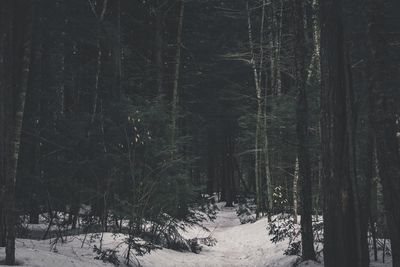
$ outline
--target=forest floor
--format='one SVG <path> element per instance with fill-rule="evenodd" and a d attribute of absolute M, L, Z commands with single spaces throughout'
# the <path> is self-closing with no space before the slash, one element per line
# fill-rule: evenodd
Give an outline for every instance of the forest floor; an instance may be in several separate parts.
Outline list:
<path fill-rule="evenodd" d="M 203 223 L 211 232 L 206 231 L 200 227 L 192 227 L 183 234 L 188 238 L 212 236 L 216 241 L 215 246 L 203 246 L 199 254 L 188 252 L 180 252 L 167 249 L 157 250 L 137 259 L 133 266 L 152 267 L 278 267 L 291 267 L 296 261 L 296 256 L 283 256 L 283 251 L 288 247 L 286 242 L 275 244 L 271 242 L 266 229 L 268 224 L 267 219 L 262 219 L 253 223 L 241 224 L 236 214 L 236 209 L 221 207 L 216 219 L 212 222 Z M 89 237 L 83 242 L 83 236 L 68 237 L 66 243 L 53 245 L 50 240 L 39 241 L 22 239 L 17 239 L 17 258 L 20 266 L 31 267 L 85 267 L 114 266 L 93 258 L 97 255 L 93 252 L 93 246 L 99 242 L 99 237 L 93 239 Z M 120 256 L 126 254 L 126 247 L 123 243 L 124 236 L 105 233 L 103 237 L 103 248 L 117 249 Z M 317 267 L 323 266 L 315 263 L 304 263 L 300 266 Z M 4 257 L 4 248 L 0 248 L 0 259 Z M 389 266 L 390 265 L 371 265 L 377 267 Z"/>

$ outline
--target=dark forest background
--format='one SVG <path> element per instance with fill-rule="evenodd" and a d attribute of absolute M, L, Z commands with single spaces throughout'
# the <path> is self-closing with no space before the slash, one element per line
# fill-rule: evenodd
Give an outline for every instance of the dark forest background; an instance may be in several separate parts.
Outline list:
<path fill-rule="evenodd" d="M 225 201 L 228 207 L 251 198 L 257 218 L 282 213 L 301 215 L 302 256 L 304 260 L 314 259 L 312 216 L 324 215 L 325 267 L 369 266 L 368 236 L 390 238 L 394 266 L 400 266 L 400 204 L 399 110 L 400 5 L 396 0 L 336 0 L 253 0 L 249 1 L 197 0 L 35 0 L 0 1 L 0 189 L 0 245 L 8 247 L 7 259 L 12 263 L 15 236 L 27 237 L 18 226 L 25 220 L 37 225 L 42 214 L 46 214 L 47 223 L 87 231 L 123 231 L 123 221 L 127 220 L 133 250 L 145 251 L 160 243 L 170 246 L 179 222 L 200 223 L 204 218 L 195 211 L 200 209 L 213 216 L 213 201 Z M 135 237 L 145 238 L 149 243 L 137 245 Z M 152 221 L 150 233 L 144 225 Z"/>

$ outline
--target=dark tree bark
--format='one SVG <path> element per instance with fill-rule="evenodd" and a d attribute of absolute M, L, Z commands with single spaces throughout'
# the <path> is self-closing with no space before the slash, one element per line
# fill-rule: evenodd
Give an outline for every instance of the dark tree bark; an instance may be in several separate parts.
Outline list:
<path fill-rule="evenodd" d="M 38 182 L 41 181 L 42 175 L 41 160 L 42 155 L 40 142 L 41 128 L 41 97 L 43 84 L 42 69 L 42 44 L 41 37 L 43 36 L 35 31 L 36 26 L 34 25 L 34 30 L 37 36 L 31 41 L 35 44 L 32 45 L 32 69 L 30 72 L 30 82 L 29 91 L 26 97 L 31 100 L 27 103 L 26 112 L 31 112 L 33 118 L 29 121 L 29 127 L 34 130 L 35 137 L 31 145 L 27 147 L 31 150 L 32 163 L 31 164 L 32 177 L 29 182 L 30 186 L 29 215 L 30 224 L 39 224 L 39 215 L 40 211 L 38 197 L 39 199 L 38 190 Z M 35 20 L 34 24 L 40 23 Z M 28 103 L 31 103 L 29 110 Z M 24 125 L 28 124 L 25 121 Z"/>
<path fill-rule="evenodd" d="M 207 156 L 207 191 L 210 196 L 214 193 L 216 181 L 216 151 L 215 146 L 216 148 L 216 130 L 214 125 L 211 125 L 208 129 L 208 134 L 207 139 L 208 137 Z"/>
<path fill-rule="evenodd" d="M 6 2 L 2 1 L 0 4 L 0 10 L 1 22 L 0 27 L 1 33 L 0 40 L 0 127 L 0 190 L 0 247 L 5 247 L 6 243 L 6 235 L 4 205 L 5 177 L 5 172 L 6 156 L 5 158 L 6 144 L 5 140 L 6 134 L 6 127 L 4 127 L 6 124 L 6 112 L 5 108 L 6 100 L 5 101 L 6 95 L 4 81 L 5 76 L 4 71 L 5 71 L 4 64 L 4 53 L 3 53 L 5 46 L 4 40 L 6 36 L 5 33 L 5 25 L 6 21 L 4 20 L 5 16 L 5 12 Z"/>
<path fill-rule="evenodd" d="M 233 207 L 233 204 L 235 196 L 235 192 L 234 169 L 235 171 L 234 162 L 234 154 L 235 148 L 234 140 L 231 127 L 227 125 L 224 129 L 222 139 L 223 137 L 222 156 L 222 190 L 221 194 L 223 198 L 222 200 L 226 202 L 226 207 Z"/>
<path fill-rule="evenodd" d="M 0 128 L 4 130 L 4 144 L 2 153 L 4 158 L 1 171 L 3 175 L 3 192 L 2 200 L 4 210 L 6 227 L 6 265 L 15 265 L 15 223 L 16 219 L 15 200 L 15 190 L 22 124 L 29 73 L 30 62 L 32 15 L 31 2 L 27 0 L 10 1 L 10 0 L 1 2 L 1 32 L 2 53 L 0 85 L 4 102 L 1 103 L 4 117 L 3 123 Z"/>
<path fill-rule="evenodd" d="M 163 36 L 164 26 L 164 13 L 163 8 L 159 0 L 156 0 L 156 5 L 154 6 L 155 14 L 155 36 L 154 45 L 155 43 L 154 52 L 154 63 L 156 71 L 156 87 L 158 95 L 161 101 L 166 97 L 166 93 L 164 87 L 163 89 L 164 63 L 163 53 L 164 47 L 164 40 Z"/>
<path fill-rule="evenodd" d="M 185 1 L 181 0 L 176 0 L 178 11 L 177 29 L 176 42 L 176 49 L 174 59 L 174 71 L 172 92 L 171 108 L 172 106 L 171 114 L 172 118 L 171 125 L 171 145 L 175 146 L 177 134 L 178 113 L 179 97 L 180 96 L 179 91 L 181 76 L 182 51 L 183 28 L 184 18 Z"/>
<path fill-rule="evenodd" d="M 390 39 L 391 30 L 388 21 L 388 8 L 394 8 L 393 6 L 387 7 L 384 5 L 398 5 L 397 1 L 369 0 L 368 5 L 369 28 L 368 29 L 370 54 L 369 89 L 370 104 L 373 108 L 371 116 L 371 122 L 373 126 L 376 142 L 376 149 L 378 165 L 378 172 L 382 184 L 388 228 L 390 236 L 393 262 L 393 266 L 400 267 L 400 166 L 399 141 L 396 136 L 398 130 L 396 123 L 397 111 L 399 96 L 398 92 L 400 83 L 398 72 L 398 62 L 395 57 L 398 56 L 399 49 L 395 46 L 396 41 Z"/>
<path fill-rule="evenodd" d="M 100 8 L 98 11 L 95 6 L 91 4 L 91 8 L 93 13 L 96 17 L 98 21 L 98 26 L 96 40 L 96 48 L 97 52 L 96 65 L 95 79 L 94 84 L 93 98 L 92 107 L 92 113 L 90 123 L 92 125 L 94 124 L 99 103 L 99 97 L 100 93 L 99 91 L 100 81 L 102 66 L 103 62 L 102 61 L 103 57 L 102 52 L 101 35 L 104 30 L 104 24 L 103 26 L 105 16 L 108 8 L 108 0 L 101 1 L 99 0 L 95 2 Z"/>
<path fill-rule="evenodd" d="M 121 17 L 121 0 L 117 0 L 116 16 L 117 18 L 117 38 L 116 43 L 114 47 L 114 79 L 113 92 L 116 97 L 117 101 L 121 99 L 121 94 L 124 92 L 121 92 L 122 66 L 122 38 Z"/>
<path fill-rule="evenodd" d="M 297 126 L 296 126 L 298 142 L 298 164 L 299 168 L 298 172 L 300 180 L 301 190 L 301 198 L 302 202 L 301 211 L 301 226 L 302 248 L 302 256 L 303 260 L 315 260 L 314 244 L 312 222 L 312 199 L 311 168 L 309 148 L 309 141 L 308 120 L 309 116 L 308 111 L 308 105 L 306 87 L 306 77 L 305 58 L 306 54 L 305 43 L 304 20 L 304 8 L 301 0 L 293 0 L 295 27 L 295 64 L 296 76 L 295 80 L 298 93 L 297 98 Z"/>
<path fill-rule="evenodd" d="M 342 1 L 327 0 L 320 3 L 321 34 L 321 130 L 324 205 L 324 261 L 325 267 L 343 267 L 368 266 L 368 261 L 363 254 L 358 201 L 357 186 L 355 179 L 355 160 L 353 136 L 354 132 L 351 79 L 348 58 L 344 42 L 343 16 Z"/>
<path fill-rule="evenodd" d="M 366 172 L 366 177 L 369 187 L 370 192 L 369 201 L 369 207 L 368 217 L 369 215 L 368 221 L 370 226 L 370 230 L 372 239 L 372 243 L 374 256 L 374 260 L 377 261 L 378 260 L 377 241 L 377 229 L 376 225 L 378 220 L 378 180 L 376 176 L 376 165 L 375 148 L 373 132 L 372 127 L 370 122 L 368 126 L 367 154 L 366 167 L 365 166 Z M 371 116 L 371 114 L 368 115 Z"/>

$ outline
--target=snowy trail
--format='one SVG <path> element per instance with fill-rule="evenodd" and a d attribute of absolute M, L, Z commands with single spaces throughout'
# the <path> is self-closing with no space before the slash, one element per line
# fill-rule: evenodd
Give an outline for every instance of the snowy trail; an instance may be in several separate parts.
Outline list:
<path fill-rule="evenodd" d="M 217 240 L 217 244 L 212 247 L 208 247 L 204 246 L 200 254 L 186 253 L 177 252 L 164 249 L 156 252 L 144 257 L 142 262 L 145 267 L 159 266 L 174 267 L 214 267 L 236 267 L 288 267 L 292 265 L 296 258 L 292 257 L 284 256 L 283 252 L 287 245 L 286 243 L 272 244 L 266 230 L 267 224 L 267 219 L 262 219 L 256 222 L 242 225 L 236 215 L 235 208 L 227 208 L 223 207 L 219 212 L 215 221 L 204 223 L 211 231 L 213 237 Z M 193 228 L 186 233 L 186 237 L 205 237 L 210 234 L 195 228 Z M 164 265 L 157 265 L 163 258 L 164 260 Z"/>
<path fill-rule="evenodd" d="M 205 222 L 204 226 L 210 229 L 212 235 L 217 241 L 216 245 L 212 247 L 204 246 L 200 254 L 181 252 L 165 249 L 155 251 L 139 259 L 142 267 L 290 267 L 295 260 L 295 257 L 284 256 L 283 252 L 286 247 L 285 242 L 276 245 L 271 243 L 267 234 L 267 219 L 262 219 L 256 222 L 242 225 L 236 215 L 235 208 L 228 208 L 222 207 L 214 222 Z M 20 266 L 31 267 L 86 267 L 113 266 L 95 259 L 92 248 L 93 244 L 81 246 L 82 237 L 71 237 L 68 243 L 57 245 L 56 250 L 50 250 L 49 240 L 39 241 L 17 239 L 17 251 L 16 255 Z M 198 227 L 193 227 L 184 233 L 185 237 L 191 238 L 198 237 L 206 237 L 211 234 Z M 115 239 L 111 233 L 104 234 L 104 247 L 115 248 L 121 241 L 122 237 Z M 4 257 L 4 248 L 0 248 L 0 259 Z M 119 249 L 121 254 L 126 249 L 122 245 Z"/>
<path fill-rule="evenodd" d="M 228 208 L 222 207 L 214 222 L 205 222 L 204 226 L 211 230 L 212 235 L 217 241 L 216 245 L 212 247 L 203 246 L 202 251 L 198 254 L 187 252 L 181 252 L 165 249 L 155 251 L 139 259 L 141 267 L 291 267 L 295 261 L 296 257 L 283 255 L 283 251 L 288 247 L 286 241 L 275 245 L 271 242 L 266 229 L 268 223 L 266 218 L 256 222 L 242 225 L 236 215 L 235 208 Z M 82 246 L 82 236 L 69 238 L 67 243 L 57 245 L 56 250 L 50 250 L 49 240 L 39 241 L 17 239 L 17 257 L 19 266 L 30 267 L 112 267 L 113 265 L 98 260 L 94 260 L 93 243 Z M 103 247 L 115 248 L 121 243 L 123 236 L 114 237 L 111 233 L 105 233 Z M 193 227 L 183 234 L 188 238 L 206 237 L 211 234 L 198 227 Z M 385 264 L 371 263 L 372 267 L 391 267 L 390 260 Z M 308 263 L 302 263 L 301 267 L 322 267 L 322 264 Z M 118 249 L 120 254 L 124 253 L 126 246 L 122 245 Z M 0 248 L 0 260 L 4 258 L 4 248 Z M 122 263 L 120 267 L 126 267 Z"/>

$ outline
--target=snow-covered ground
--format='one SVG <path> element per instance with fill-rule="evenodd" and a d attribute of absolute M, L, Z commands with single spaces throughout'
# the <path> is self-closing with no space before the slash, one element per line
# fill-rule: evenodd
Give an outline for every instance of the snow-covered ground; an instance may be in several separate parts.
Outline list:
<path fill-rule="evenodd" d="M 295 261 L 295 257 L 284 256 L 283 252 L 287 245 L 286 243 L 276 244 L 272 244 L 268 235 L 266 228 L 268 223 L 266 219 L 262 219 L 254 223 L 241 225 L 237 216 L 234 208 L 222 208 L 214 222 L 205 223 L 206 227 L 211 230 L 213 236 L 217 241 L 216 245 L 212 247 L 204 246 L 200 254 L 187 253 L 183 253 L 167 250 L 158 251 L 143 258 L 142 263 L 144 267 L 159 266 L 165 266 L 210 267 L 210 266 L 227 267 L 289 267 Z M 192 228 L 186 235 L 188 237 L 204 237 L 210 234 L 206 233 L 196 228 Z M 160 265 L 160 261 L 165 264 Z"/>
<path fill-rule="evenodd" d="M 228 208 L 222 207 L 218 213 L 217 218 L 214 222 L 207 222 L 203 225 L 210 229 L 211 233 L 205 231 L 199 227 L 193 227 L 184 233 L 185 237 L 192 238 L 197 237 L 201 238 L 211 236 L 217 240 L 215 246 L 210 247 L 204 246 L 199 254 L 188 252 L 180 252 L 167 249 L 158 250 L 139 258 L 140 266 L 147 267 L 241 267 L 290 267 L 296 261 L 296 257 L 283 255 L 283 251 L 288 247 L 286 241 L 275 245 L 271 242 L 266 229 L 268 223 L 266 219 L 262 219 L 256 222 L 241 225 L 236 215 L 235 208 Z M 91 242 L 90 236 L 83 242 L 83 236 L 69 237 L 67 243 L 55 245 L 51 248 L 49 240 L 40 241 L 26 240 L 17 240 L 17 256 L 20 266 L 33 267 L 84 267 L 113 266 L 94 259 L 93 245 L 99 240 Z M 103 237 L 103 247 L 116 248 L 121 256 L 126 252 L 126 247 L 123 243 L 123 235 L 115 236 L 106 232 Z M 323 265 L 312 263 L 302 263 L 302 267 L 320 267 Z M 0 258 L 4 258 L 4 248 L 0 248 Z M 372 265 L 382 267 L 384 265 Z"/>

